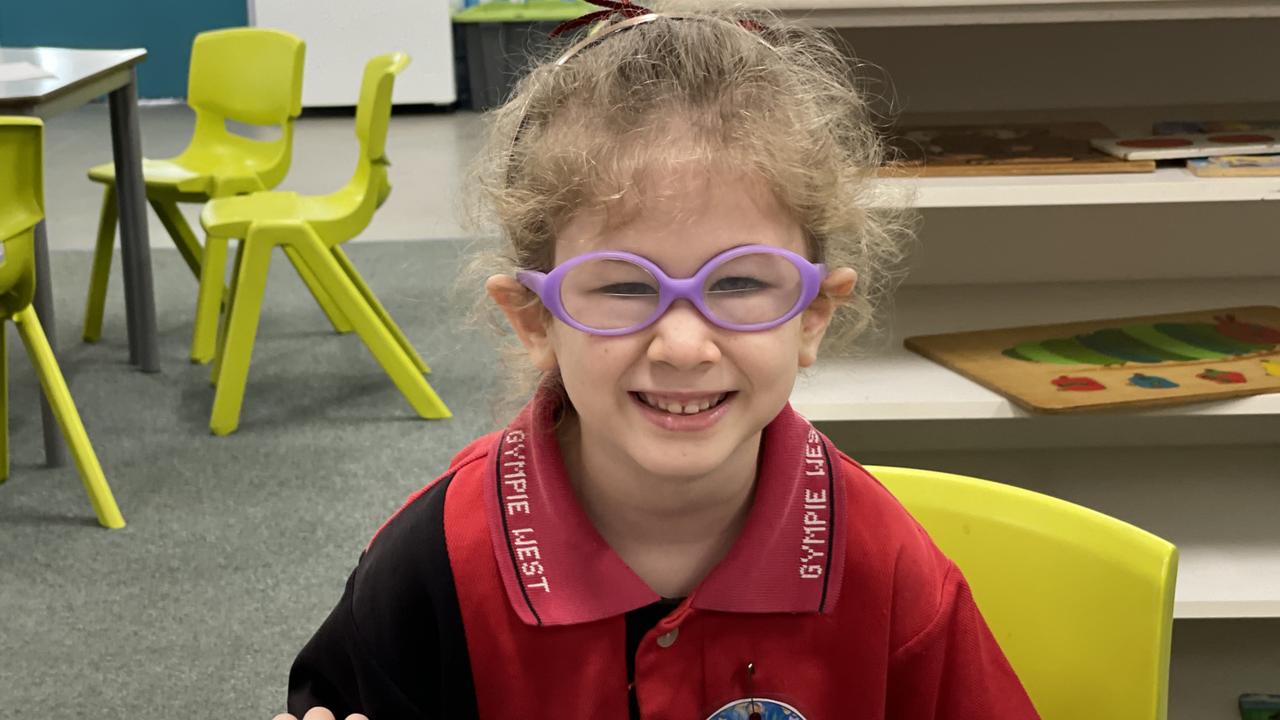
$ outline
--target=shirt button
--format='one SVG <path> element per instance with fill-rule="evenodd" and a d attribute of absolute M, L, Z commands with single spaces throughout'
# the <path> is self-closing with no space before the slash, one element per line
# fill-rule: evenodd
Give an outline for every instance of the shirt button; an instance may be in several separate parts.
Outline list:
<path fill-rule="evenodd" d="M 679 632 L 678 628 L 673 628 L 672 630 L 659 636 L 656 641 L 658 645 L 663 648 L 669 648 L 676 642 Z"/>

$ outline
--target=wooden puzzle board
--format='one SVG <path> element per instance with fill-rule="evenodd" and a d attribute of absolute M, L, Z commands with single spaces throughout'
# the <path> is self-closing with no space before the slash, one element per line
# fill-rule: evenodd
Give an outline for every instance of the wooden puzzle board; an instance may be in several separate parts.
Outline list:
<path fill-rule="evenodd" d="M 1128 406 L 1148 406 L 1210 400 L 1280 391 L 1280 307 L 1240 307 L 1215 310 L 913 337 L 905 339 L 906 347 L 1007 397 L 1024 408 L 1048 412 L 1060 412 Z"/>
<path fill-rule="evenodd" d="M 1156 164 L 1149 160 L 1130 161 L 1108 155 L 1093 148 L 1090 143 L 1092 139 L 1111 137 L 1112 133 L 1106 126 L 1096 122 L 1075 123 L 900 127 L 896 129 L 889 142 L 903 156 L 900 163 L 882 168 L 881 174 L 931 177 L 952 176 L 991 176 L 1153 172 Z"/>
<path fill-rule="evenodd" d="M 1192 133 L 1120 138 L 1097 138 L 1092 141 L 1092 146 L 1111 155 L 1131 160 L 1146 160 L 1179 159 L 1228 155 L 1280 154 L 1280 128 L 1270 130 L 1217 133 Z"/>

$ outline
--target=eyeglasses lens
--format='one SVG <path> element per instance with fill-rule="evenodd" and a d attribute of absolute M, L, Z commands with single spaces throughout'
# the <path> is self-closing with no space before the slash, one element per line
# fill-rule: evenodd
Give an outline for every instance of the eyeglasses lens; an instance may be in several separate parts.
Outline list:
<path fill-rule="evenodd" d="M 794 307 L 802 293 L 802 279 L 799 269 L 785 257 L 766 253 L 752 253 L 733 258 L 716 267 L 706 280 L 703 290 L 703 302 L 718 320 L 733 325 L 752 325 L 770 322 L 783 316 Z"/>
<path fill-rule="evenodd" d="M 652 316 L 659 303 L 659 282 L 647 269 L 628 261 L 613 259 L 601 259 L 586 262 L 573 267 L 565 276 L 560 287 L 561 302 L 565 310 L 574 320 L 588 327 L 603 330 L 622 329 L 642 323 Z"/>

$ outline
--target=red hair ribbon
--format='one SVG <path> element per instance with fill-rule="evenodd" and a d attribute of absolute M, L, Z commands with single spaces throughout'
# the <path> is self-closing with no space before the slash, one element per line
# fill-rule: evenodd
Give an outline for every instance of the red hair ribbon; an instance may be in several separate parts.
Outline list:
<path fill-rule="evenodd" d="M 650 9 L 635 5 L 628 0 L 585 0 L 589 3 L 606 9 L 586 14 L 577 18 L 564 22 L 551 31 L 550 36 L 554 37 L 582 26 L 592 24 L 598 21 L 608 19 L 615 15 L 621 15 L 624 19 L 653 13 Z"/>

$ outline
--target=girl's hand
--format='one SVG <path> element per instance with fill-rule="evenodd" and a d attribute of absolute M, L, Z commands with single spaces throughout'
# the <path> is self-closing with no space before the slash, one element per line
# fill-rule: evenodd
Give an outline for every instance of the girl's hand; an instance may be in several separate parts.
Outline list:
<path fill-rule="evenodd" d="M 328 709 L 321 707 L 313 707 L 304 716 L 301 720 L 335 720 L 334 715 Z M 275 716 L 272 720 L 299 720 L 294 716 L 286 713 Z M 351 714 L 345 720 L 368 720 L 368 718 L 362 714 Z"/>

